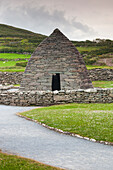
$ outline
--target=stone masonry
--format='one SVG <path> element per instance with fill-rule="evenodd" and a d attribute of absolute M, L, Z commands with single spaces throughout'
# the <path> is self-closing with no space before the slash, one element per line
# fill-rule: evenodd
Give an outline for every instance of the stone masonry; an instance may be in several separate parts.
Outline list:
<path fill-rule="evenodd" d="M 16 84 L 20 84 L 22 80 L 23 73 L 21 72 L 0 72 L 0 84 L 4 85 L 7 84 L 9 85 L 14 84 L 12 85 Z"/>
<path fill-rule="evenodd" d="M 25 70 L 21 84 L 21 88 L 19 88 L 23 91 L 43 91 L 52 90 L 52 79 L 53 75 L 59 74 L 60 78 L 61 91 L 62 90 L 85 89 L 92 88 L 93 88 L 92 83 L 88 75 L 88 71 L 87 70 L 84 62 L 81 55 L 80 54 L 73 44 L 70 42 L 68 38 L 63 35 L 57 28 L 53 33 L 42 42 L 37 48 L 32 55 Z"/>
<path fill-rule="evenodd" d="M 10 105 L 21 106 L 26 106 L 35 105 L 44 106 L 56 104 L 72 103 L 76 102 L 77 103 L 113 103 L 113 88 L 111 89 L 87 89 L 85 90 L 81 89 L 77 90 L 57 91 L 52 92 L 52 91 L 31 91 L 18 91 L 12 92 L 8 90 L 4 90 L 4 88 L 0 90 L 0 104 Z"/>
<path fill-rule="evenodd" d="M 92 81 L 113 81 L 113 69 L 101 69 L 100 68 L 96 69 L 88 70 L 89 76 Z"/>

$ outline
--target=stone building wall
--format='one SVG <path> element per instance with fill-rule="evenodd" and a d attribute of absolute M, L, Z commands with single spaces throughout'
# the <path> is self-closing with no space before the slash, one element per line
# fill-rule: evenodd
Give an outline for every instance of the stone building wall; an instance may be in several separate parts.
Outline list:
<path fill-rule="evenodd" d="M 52 84 L 53 77 L 59 75 L 60 79 L 56 84 L 60 82 L 61 88 L 63 90 L 70 90 L 83 88 L 84 89 L 92 88 L 92 82 L 90 81 L 86 67 L 82 57 L 70 40 L 57 29 L 39 45 L 30 58 L 25 71 L 24 74 L 21 84 L 21 90 L 27 91 L 29 90 L 31 91 L 36 90 L 41 91 L 52 90 L 52 87 L 54 83 Z"/>
<path fill-rule="evenodd" d="M 108 81 L 113 81 L 113 69 L 90 69 L 92 70 L 88 70 L 89 78 L 90 76 L 91 81 L 103 80 Z M 0 84 L 20 84 L 22 80 L 23 73 L 21 72 L 12 72 L 14 73 L 6 72 L 0 72 Z"/>
<path fill-rule="evenodd" d="M 80 103 L 112 103 L 113 101 L 113 88 L 111 89 L 92 89 L 82 90 L 84 89 L 79 90 L 75 90 L 69 91 L 70 90 L 64 91 L 45 92 L 40 91 L 40 92 L 33 91 L 29 92 L 24 91 L 22 92 L 18 91 L 14 92 L 4 90 L 0 90 L 0 104 L 10 105 L 23 106 L 38 105 L 43 106 L 56 104 L 73 103 L 73 102 Z"/>

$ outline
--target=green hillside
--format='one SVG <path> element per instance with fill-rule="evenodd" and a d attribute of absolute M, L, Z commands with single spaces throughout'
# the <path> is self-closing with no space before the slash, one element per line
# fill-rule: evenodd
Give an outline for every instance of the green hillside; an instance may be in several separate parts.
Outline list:
<path fill-rule="evenodd" d="M 87 41 L 83 41 L 77 42 L 79 41 L 73 41 L 74 45 L 76 46 L 78 50 L 82 55 L 86 64 L 89 65 L 93 65 L 91 64 L 104 66 L 108 65 L 106 66 L 113 66 L 113 41 L 108 39 L 97 39 L 93 41 L 85 40 Z"/>
<path fill-rule="evenodd" d="M 37 38 L 42 39 L 46 37 L 46 36 L 39 34 L 37 34 L 27 30 L 18 28 L 15 27 L 2 24 L 0 24 L 0 37 L 13 37 L 28 38 Z"/>
<path fill-rule="evenodd" d="M 23 53 L 25 52 L 32 53 L 39 43 L 47 37 L 44 35 L 39 34 L 35 33 L 33 33 L 33 32 L 18 28 L 2 24 L 0 24 L 0 52 L 6 52 L 4 53 L 10 52 L 11 54 L 11 52 L 15 53 L 19 52 L 17 53 Z"/>

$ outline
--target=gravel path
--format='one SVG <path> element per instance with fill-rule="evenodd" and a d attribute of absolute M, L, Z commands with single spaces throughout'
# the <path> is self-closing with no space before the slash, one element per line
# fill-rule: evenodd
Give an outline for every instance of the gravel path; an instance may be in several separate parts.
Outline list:
<path fill-rule="evenodd" d="M 31 121 L 26 120 L 17 116 L 16 117 L 16 113 L 24 111 L 31 109 L 31 107 L 20 107 L 8 106 L 0 105 L 0 148 L 4 152 L 12 153 L 15 154 L 29 158 L 31 158 L 44 163 L 63 168 L 77 170 L 109 170 L 113 169 L 113 146 L 109 146 L 92 142 L 74 137 L 68 136 L 55 132 L 43 127 L 40 125 Z"/>

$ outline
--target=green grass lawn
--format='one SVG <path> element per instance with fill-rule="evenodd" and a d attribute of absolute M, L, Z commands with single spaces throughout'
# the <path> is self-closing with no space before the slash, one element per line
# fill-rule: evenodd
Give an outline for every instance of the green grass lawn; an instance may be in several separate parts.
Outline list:
<path fill-rule="evenodd" d="M 9 59 L 13 59 L 22 58 L 22 59 L 26 58 L 30 58 L 31 55 L 26 54 L 22 54 L 10 53 L 0 53 L 0 58 Z"/>
<path fill-rule="evenodd" d="M 8 67 L 12 67 L 16 65 L 16 63 L 25 62 L 27 62 L 25 60 L 22 60 L 18 61 L 0 61 L 0 68 L 3 67 L 3 68 Z"/>
<path fill-rule="evenodd" d="M 17 61 L 0 61 L 0 71 L 3 72 L 24 72 L 25 71 L 25 67 L 20 67 L 15 65 L 17 64 L 15 63 L 26 62 L 26 61 L 22 59 L 27 58 L 29 59 L 31 55 L 20 54 L 10 53 L 0 53 L 0 58 L 9 59 L 10 60 L 11 59 L 15 59 L 20 58 L 23 60 Z"/>
<path fill-rule="evenodd" d="M 38 121 L 39 122 L 44 123 L 49 126 L 73 133 L 78 134 L 82 136 L 91 138 L 95 139 L 99 141 L 106 141 L 113 142 L 113 103 L 109 104 L 70 104 L 53 106 L 42 108 L 34 109 L 34 110 L 21 113 L 21 115 L 25 116 Z"/>
<path fill-rule="evenodd" d="M 19 84 L 15 84 L 14 87 L 19 87 L 21 85 Z"/>
<path fill-rule="evenodd" d="M 92 83 L 94 87 L 107 88 L 113 88 L 113 81 L 93 81 Z"/>
<path fill-rule="evenodd" d="M 60 168 L 57 168 L 53 167 L 37 162 L 36 161 L 24 158 L 12 155 L 5 154 L 0 152 L 0 170 L 60 170 Z"/>
<path fill-rule="evenodd" d="M 24 72 L 25 71 L 25 67 L 20 66 L 16 66 L 16 63 L 20 63 L 23 62 L 21 63 L 26 62 L 25 60 L 21 60 L 19 61 L 0 61 L 0 71 L 3 72 Z"/>

